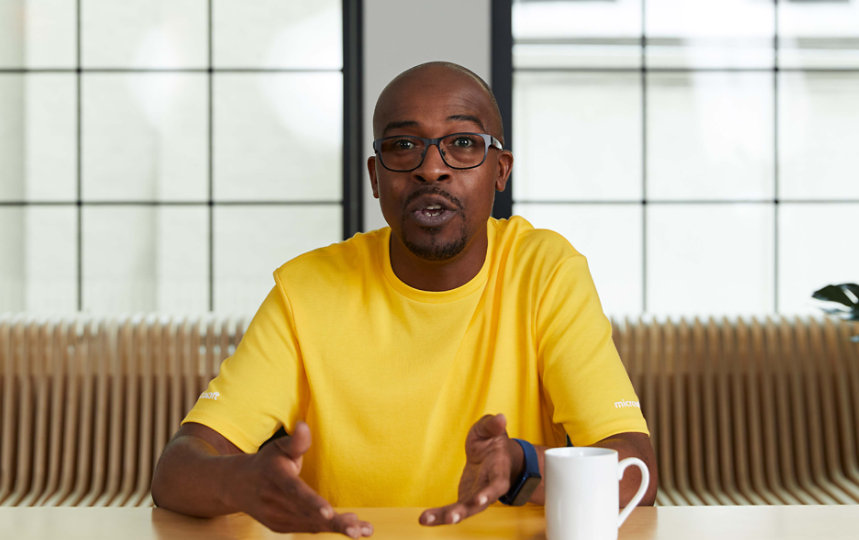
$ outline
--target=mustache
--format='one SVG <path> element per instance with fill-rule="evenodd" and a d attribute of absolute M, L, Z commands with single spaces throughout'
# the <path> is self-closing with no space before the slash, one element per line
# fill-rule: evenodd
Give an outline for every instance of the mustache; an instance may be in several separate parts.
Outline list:
<path fill-rule="evenodd" d="M 457 197 L 436 186 L 424 186 L 417 189 L 407 197 L 404 203 L 404 207 L 406 207 L 417 198 L 426 195 L 437 195 L 446 199 L 458 209 L 463 211 L 463 205 Z"/>

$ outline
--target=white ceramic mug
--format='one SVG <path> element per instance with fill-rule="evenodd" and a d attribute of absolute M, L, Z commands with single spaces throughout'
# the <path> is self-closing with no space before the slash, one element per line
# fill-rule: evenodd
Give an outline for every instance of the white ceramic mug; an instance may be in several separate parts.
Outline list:
<path fill-rule="evenodd" d="M 616 450 L 592 447 L 566 447 L 549 449 L 545 453 L 545 501 L 546 533 L 548 540 L 616 540 L 620 526 L 642 498 L 649 484 L 649 470 L 640 459 L 631 457 L 619 461 Z M 642 482 L 629 504 L 618 515 L 619 495 L 619 482 L 626 468 L 633 464 L 641 470 Z"/>

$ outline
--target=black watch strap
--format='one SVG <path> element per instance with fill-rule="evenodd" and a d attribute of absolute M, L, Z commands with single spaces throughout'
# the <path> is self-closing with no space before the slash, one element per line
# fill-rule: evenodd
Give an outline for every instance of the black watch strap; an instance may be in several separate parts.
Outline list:
<path fill-rule="evenodd" d="M 519 439 L 512 439 L 519 444 L 522 449 L 524 454 L 525 464 L 521 475 L 511 486 L 510 490 L 498 500 L 506 505 L 519 506 L 524 505 L 530 498 L 534 491 L 540 483 L 541 479 L 538 457 L 535 448 L 529 442 Z"/>

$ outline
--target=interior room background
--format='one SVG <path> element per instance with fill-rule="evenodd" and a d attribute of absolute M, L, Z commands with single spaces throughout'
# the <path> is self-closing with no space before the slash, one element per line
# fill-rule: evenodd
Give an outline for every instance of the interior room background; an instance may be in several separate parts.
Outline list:
<path fill-rule="evenodd" d="M 384 224 L 360 166 L 370 154 L 372 106 L 383 85 L 400 70 L 426 60 L 447 59 L 467 65 L 509 97 L 507 142 L 516 158 L 508 205 L 536 225 L 558 230 L 587 256 L 607 313 L 618 316 L 740 315 L 814 313 L 810 293 L 825 284 L 859 280 L 859 250 L 856 245 L 859 188 L 859 0 L 440 0 L 433 3 L 331 0 L 0 0 L 0 312 L 47 314 L 205 313 L 252 314 L 272 284 L 271 271 L 296 254 Z"/>

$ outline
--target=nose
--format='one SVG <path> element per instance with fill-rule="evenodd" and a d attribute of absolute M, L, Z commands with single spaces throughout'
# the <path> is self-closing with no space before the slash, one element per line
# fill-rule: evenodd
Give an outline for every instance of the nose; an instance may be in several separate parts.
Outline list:
<path fill-rule="evenodd" d="M 418 179 L 425 182 L 439 182 L 448 179 L 450 174 L 450 168 L 445 162 L 441 154 L 441 150 L 438 144 L 434 144 L 427 148 L 423 161 L 419 167 L 413 171 L 414 176 Z"/>

